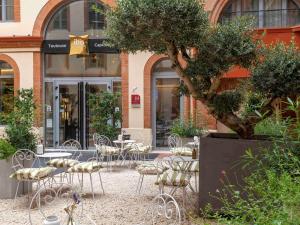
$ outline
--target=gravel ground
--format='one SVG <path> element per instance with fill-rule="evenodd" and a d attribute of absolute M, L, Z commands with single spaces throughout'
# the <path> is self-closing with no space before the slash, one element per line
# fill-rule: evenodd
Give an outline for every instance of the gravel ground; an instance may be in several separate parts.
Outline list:
<path fill-rule="evenodd" d="M 145 217 L 149 225 L 149 214 L 145 215 L 147 210 L 151 204 L 151 200 L 158 194 L 158 188 L 154 183 L 156 179 L 156 176 L 145 176 L 141 194 L 136 194 L 135 191 L 139 175 L 134 169 L 129 169 L 125 167 L 120 168 L 116 167 L 112 171 L 102 170 L 101 174 L 105 191 L 105 195 L 101 193 L 99 178 L 97 174 L 92 175 L 96 194 L 95 200 L 92 199 L 89 176 L 87 175 L 84 176 L 84 192 L 86 193 L 83 198 L 84 210 L 84 214 L 89 216 L 95 221 L 97 225 L 134 225 L 141 224 Z M 18 197 L 13 207 L 13 200 L 0 200 L 0 225 L 6 225 L 13 224 L 15 225 L 28 224 L 28 208 L 29 204 L 27 195 L 22 197 Z M 53 212 L 62 211 L 65 205 L 65 202 L 60 202 L 44 208 Z M 188 193 L 189 211 L 195 202 L 196 196 L 190 190 Z M 41 216 L 37 210 L 32 210 L 32 217 L 34 221 L 40 221 Z M 181 206 L 182 204 L 182 193 L 179 189 L 174 196 Z M 156 224 L 171 224 L 170 221 L 160 221 Z M 77 176 L 75 176 L 75 185 L 78 186 Z M 41 225 L 43 222 L 37 222 L 33 225 Z M 184 224 L 192 224 L 185 220 Z"/>

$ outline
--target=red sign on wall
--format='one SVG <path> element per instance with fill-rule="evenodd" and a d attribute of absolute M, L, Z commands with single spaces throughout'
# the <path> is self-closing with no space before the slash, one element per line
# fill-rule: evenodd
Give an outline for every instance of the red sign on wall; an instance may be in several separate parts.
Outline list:
<path fill-rule="evenodd" d="M 131 101 L 132 107 L 140 107 L 140 103 L 141 105 L 140 100 L 140 95 L 134 94 L 132 94 L 131 97 Z"/>

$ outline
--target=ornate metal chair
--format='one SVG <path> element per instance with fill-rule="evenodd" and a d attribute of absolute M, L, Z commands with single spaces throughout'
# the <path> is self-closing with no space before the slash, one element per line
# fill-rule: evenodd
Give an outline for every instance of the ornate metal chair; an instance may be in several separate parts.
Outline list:
<path fill-rule="evenodd" d="M 108 137 L 96 133 L 93 135 L 93 139 L 96 149 L 96 150 L 99 155 L 99 159 L 102 161 L 104 161 L 104 157 L 106 157 L 107 166 L 107 170 L 108 169 L 112 170 L 112 166 L 111 164 L 115 156 L 118 159 L 121 153 L 120 149 L 117 147 L 112 145 L 112 143 Z"/>
<path fill-rule="evenodd" d="M 12 161 L 12 168 L 15 172 L 9 176 L 11 177 L 9 178 L 16 179 L 18 182 L 15 194 L 14 202 L 14 204 L 18 194 L 19 188 L 21 182 L 28 182 L 28 190 L 30 189 L 30 185 L 35 182 L 37 183 L 37 188 L 41 187 L 41 183 L 42 181 L 45 186 L 45 180 L 51 178 L 53 174 L 53 173 L 56 169 L 53 167 L 40 167 L 41 165 L 39 159 L 34 152 L 31 151 L 27 149 L 21 149 L 17 151 L 13 154 Z M 36 164 L 37 168 L 32 167 Z"/>
<path fill-rule="evenodd" d="M 182 144 L 182 140 L 179 135 L 175 134 L 171 134 L 168 138 L 168 143 L 170 151 L 175 155 L 182 156 L 192 156 L 192 149 L 186 146 L 183 146 Z"/>
<path fill-rule="evenodd" d="M 158 175 L 157 180 L 155 184 L 160 186 L 159 187 L 160 193 L 164 193 L 164 188 L 167 187 L 171 188 L 170 195 L 172 195 L 179 189 L 181 189 L 183 194 L 183 208 L 186 208 L 186 187 L 191 186 L 190 183 L 191 175 L 189 171 L 190 165 L 191 167 L 191 162 L 189 161 L 184 160 L 182 157 L 178 156 L 179 157 L 171 157 L 167 160 L 164 160 L 163 163 L 165 163 L 169 169 Z"/>
<path fill-rule="evenodd" d="M 99 178 L 101 187 L 103 193 L 104 195 L 104 190 L 101 176 L 100 171 L 103 167 L 101 164 L 101 163 L 98 158 L 98 154 L 99 153 L 95 152 L 94 156 L 86 161 L 87 162 L 81 162 L 69 168 L 67 172 L 71 174 L 78 173 L 76 174 L 81 174 L 81 181 L 80 179 L 81 186 L 81 190 L 83 190 L 84 178 L 84 174 L 89 174 L 90 180 L 91 189 L 93 197 L 94 200 L 94 189 L 92 175 L 94 173 L 98 173 Z"/>
<path fill-rule="evenodd" d="M 50 159 L 47 163 L 48 166 L 50 166 L 54 167 L 58 169 L 62 169 L 64 170 L 64 174 L 61 173 L 61 180 L 62 182 L 64 178 L 67 178 L 68 170 L 71 167 L 79 163 L 80 162 L 79 159 L 81 156 L 81 151 L 75 151 L 77 150 L 81 150 L 82 148 L 80 144 L 77 140 L 71 139 L 69 139 L 62 144 L 62 150 L 71 150 L 72 152 L 72 156 L 68 158 L 60 158 Z M 70 174 L 68 182 L 71 183 L 73 180 L 72 176 Z"/>
<path fill-rule="evenodd" d="M 168 225 L 181 225 L 183 219 L 180 211 L 181 211 L 179 206 L 175 199 L 170 195 L 165 193 L 160 193 L 162 194 L 157 195 L 152 201 L 150 206 L 146 212 L 143 223 L 139 224 L 140 225 L 145 225 L 149 224 L 150 225 L 159 224 L 163 222 L 167 222 Z"/>
<path fill-rule="evenodd" d="M 36 225 L 45 224 L 45 220 L 49 224 L 71 224 L 82 225 L 86 224 L 93 225 L 97 224 L 89 217 L 87 212 L 84 211 L 84 202 L 82 201 L 80 192 L 73 186 L 69 184 L 65 183 L 56 183 L 55 185 L 47 186 L 40 187 L 32 199 L 30 205 L 28 214 L 29 218 L 29 225 Z"/>

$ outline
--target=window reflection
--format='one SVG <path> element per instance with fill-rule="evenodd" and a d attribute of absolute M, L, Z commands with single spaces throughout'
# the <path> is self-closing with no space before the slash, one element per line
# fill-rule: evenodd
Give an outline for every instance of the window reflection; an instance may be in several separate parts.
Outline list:
<path fill-rule="evenodd" d="M 97 39 L 105 37 L 103 31 L 105 27 L 105 6 L 95 0 L 84 0 L 76 1 L 64 6 L 54 15 L 50 21 L 46 31 L 46 40 L 63 39 L 69 39 L 69 34 L 76 35 L 81 35 L 88 34 L 90 39 L 94 38 Z"/>
<path fill-rule="evenodd" d="M 223 23 L 231 20 L 237 16 L 251 16 L 255 19 L 257 27 L 283 27 L 296 25 L 300 23 L 300 8 L 299 10 L 300 3 L 292 0 L 266 0 L 262 1 L 256 0 L 232 0 L 227 4 L 223 10 L 219 19 L 219 22 Z"/>
<path fill-rule="evenodd" d="M 7 63 L 3 61 L 0 61 L 0 123 L 3 124 L 5 123 L 5 119 L 8 114 L 13 110 L 13 106 L 14 86 L 14 75 L 13 68 Z"/>

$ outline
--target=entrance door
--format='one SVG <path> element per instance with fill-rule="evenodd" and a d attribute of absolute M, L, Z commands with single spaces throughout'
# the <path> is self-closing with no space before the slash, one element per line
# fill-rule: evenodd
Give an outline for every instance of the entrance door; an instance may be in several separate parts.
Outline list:
<path fill-rule="evenodd" d="M 66 140 L 73 139 L 79 141 L 82 147 L 87 149 L 88 147 L 93 145 L 92 138 L 93 131 L 90 127 L 90 113 L 88 101 L 90 94 L 100 93 L 108 90 L 108 83 L 91 82 L 69 81 L 54 81 L 54 100 L 55 104 L 54 106 L 55 110 L 54 117 L 54 146 L 61 146 Z"/>
<path fill-rule="evenodd" d="M 179 119 L 182 114 L 182 105 L 183 99 L 179 96 L 178 92 L 178 88 L 180 80 L 177 78 L 176 74 L 172 73 L 168 73 L 164 74 L 159 72 L 158 74 L 154 74 L 153 85 L 154 88 L 153 93 L 153 120 L 152 124 L 155 140 L 156 147 L 168 147 L 168 137 L 170 134 L 170 129 L 174 120 Z"/>

